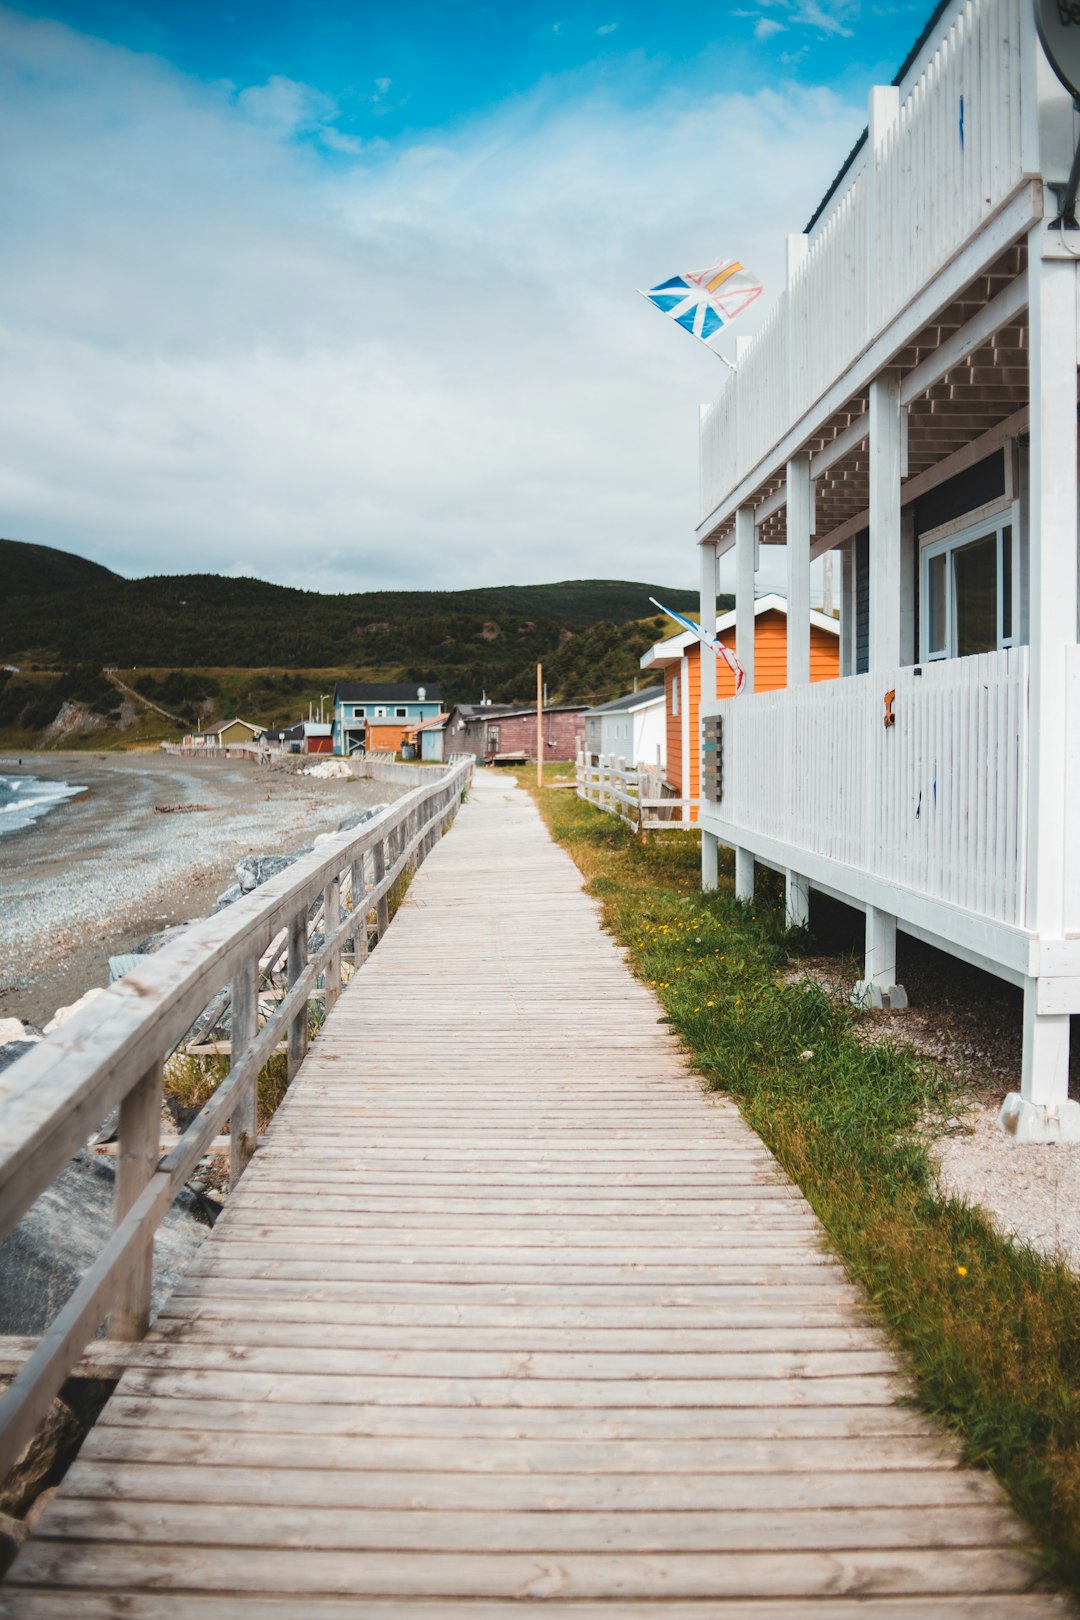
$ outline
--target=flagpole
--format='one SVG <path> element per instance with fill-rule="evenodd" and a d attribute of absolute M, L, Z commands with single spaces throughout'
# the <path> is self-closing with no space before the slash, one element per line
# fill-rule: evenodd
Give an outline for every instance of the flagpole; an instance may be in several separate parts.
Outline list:
<path fill-rule="evenodd" d="M 537 662 L 537 741 L 536 746 L 537 768 L 537 787 L 543 787 L 543 733 L 542 729 L 543 707 L 542 664 Z"/>

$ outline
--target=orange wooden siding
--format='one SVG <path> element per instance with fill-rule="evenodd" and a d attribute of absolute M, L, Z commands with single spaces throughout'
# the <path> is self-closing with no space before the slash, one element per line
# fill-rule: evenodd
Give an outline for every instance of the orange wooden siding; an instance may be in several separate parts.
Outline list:
<path fill-rule="evenodd" d="M 406 733 L 411 729 L 408 722 L 399 721 L 395 723 L 375 723 L 369 720 L 366 747 L 369 752 L 386 751 L 399 752 Z"/>
<path fill-rule="evenodd" d="M 667 725 L 667 781 L 682 793 L 682 701 L 688 701 L 690 749 L 688 793 L 696 798 L 700 791 L 699 719 L 701 684 L 701 644 L 695 641 L 686 651 L 688 693 L 680 693 L 680 715 L 672 715 L 672 685 L 681 675 L 681 661 L 666 667 L 665 678 Z M 786 687 L 786 614 L 769 609 L 757 616 L 755 627 L 755 690 L 762 692 Z M 836 678 L 839 674 L 839 636 L 812 625 L 810 635 L 810 669 L 812 682 Z M 717 698 L 725 699 L 735 695 L 735 676 L 726 664 L 717 659 Z M 737 654 L 736 630 L 732 627 L 721 633 L 720 639 Z"/>

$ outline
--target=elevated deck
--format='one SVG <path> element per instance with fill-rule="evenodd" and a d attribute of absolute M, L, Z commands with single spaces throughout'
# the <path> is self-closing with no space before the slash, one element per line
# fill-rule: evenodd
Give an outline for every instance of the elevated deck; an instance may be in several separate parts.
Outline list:
<path fill-rule="evenodd" d="M 841 1267 L 823 1253 L 816 1219 L 729 1102 L 701 1094 L 645 987 L 635 980 L 525 794 L 481 772 L 451 834 L 430 854 L 389 933 L 339 1001 L 218 1226 L 130 1368 L 0 1592 L 0 1615 L 29 1620 L 283 1617 L 506 1616 L 533 1602 L 557 1617 L 858 1616 L 863 1620 L 1014 1620 L 1068 1612 L 1057 1598 L 1035 1593 L 1019 1527 L 989 1476 L 961 1468 L 939 1429 L 904 1405 L 904 1380 Z"/>

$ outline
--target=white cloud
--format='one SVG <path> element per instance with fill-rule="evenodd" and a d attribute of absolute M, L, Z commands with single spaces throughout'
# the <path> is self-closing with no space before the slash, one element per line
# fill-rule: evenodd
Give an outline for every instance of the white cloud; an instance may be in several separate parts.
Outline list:
<path fill-rule="evenodd" d="M 387 93 L 392 85 L 392 79 L 384 76 L 376 78 L 373 82 L 380 95 Z"/>
<path fill-rule="evenodd" d="M 785 31 L 785 25 L 774 19 L 762 17 L 757 20 L 754 31 L 755 37 L 761 41 Z"/>
<path fill-rule="evenodd" d="M 618 22 L 612 22 L 598 26 L 595 33 L 601 37 L 610 35 L 617 31 L 619 26 Z"/>
<path fill-rule="evenodd" d="M 0 261 L 0 533 L 82 551 L 130 574 L 235 567 L 272 579 L 336 590 L 390 584 L 461 585 L 595 575 L 693 583 L 697 477 L 696 406 L 722 386 L 721 363 L 638 300 L 633 289 L 719 254 L 737 253 L 778 286 L 785 227 L 799 227 L 848 148 L 861 115 L 823 91 L 671 98 L 626 109 L 576 80 L 572 97 L 559 82 L 460 128 L 434 132 L 413 147 L 376 143 L 325 162 L 304 136 L 335 116 L 311 87 L 273 79 L 249 92 L 196 84 L 163 64 L 0 9 L 0 146 L 20 159 L 6 165 L 5 249 Z"/>

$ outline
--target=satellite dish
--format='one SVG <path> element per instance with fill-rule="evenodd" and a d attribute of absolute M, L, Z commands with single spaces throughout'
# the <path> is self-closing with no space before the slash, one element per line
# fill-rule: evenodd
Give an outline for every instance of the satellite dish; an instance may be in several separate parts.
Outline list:
<path fill-rule="evenodd" d="M 1035 22 L 1040 41 L 1056 75 L 1075 100 L 1080 98 L 1080 0 L 1034 0 Z"/>

